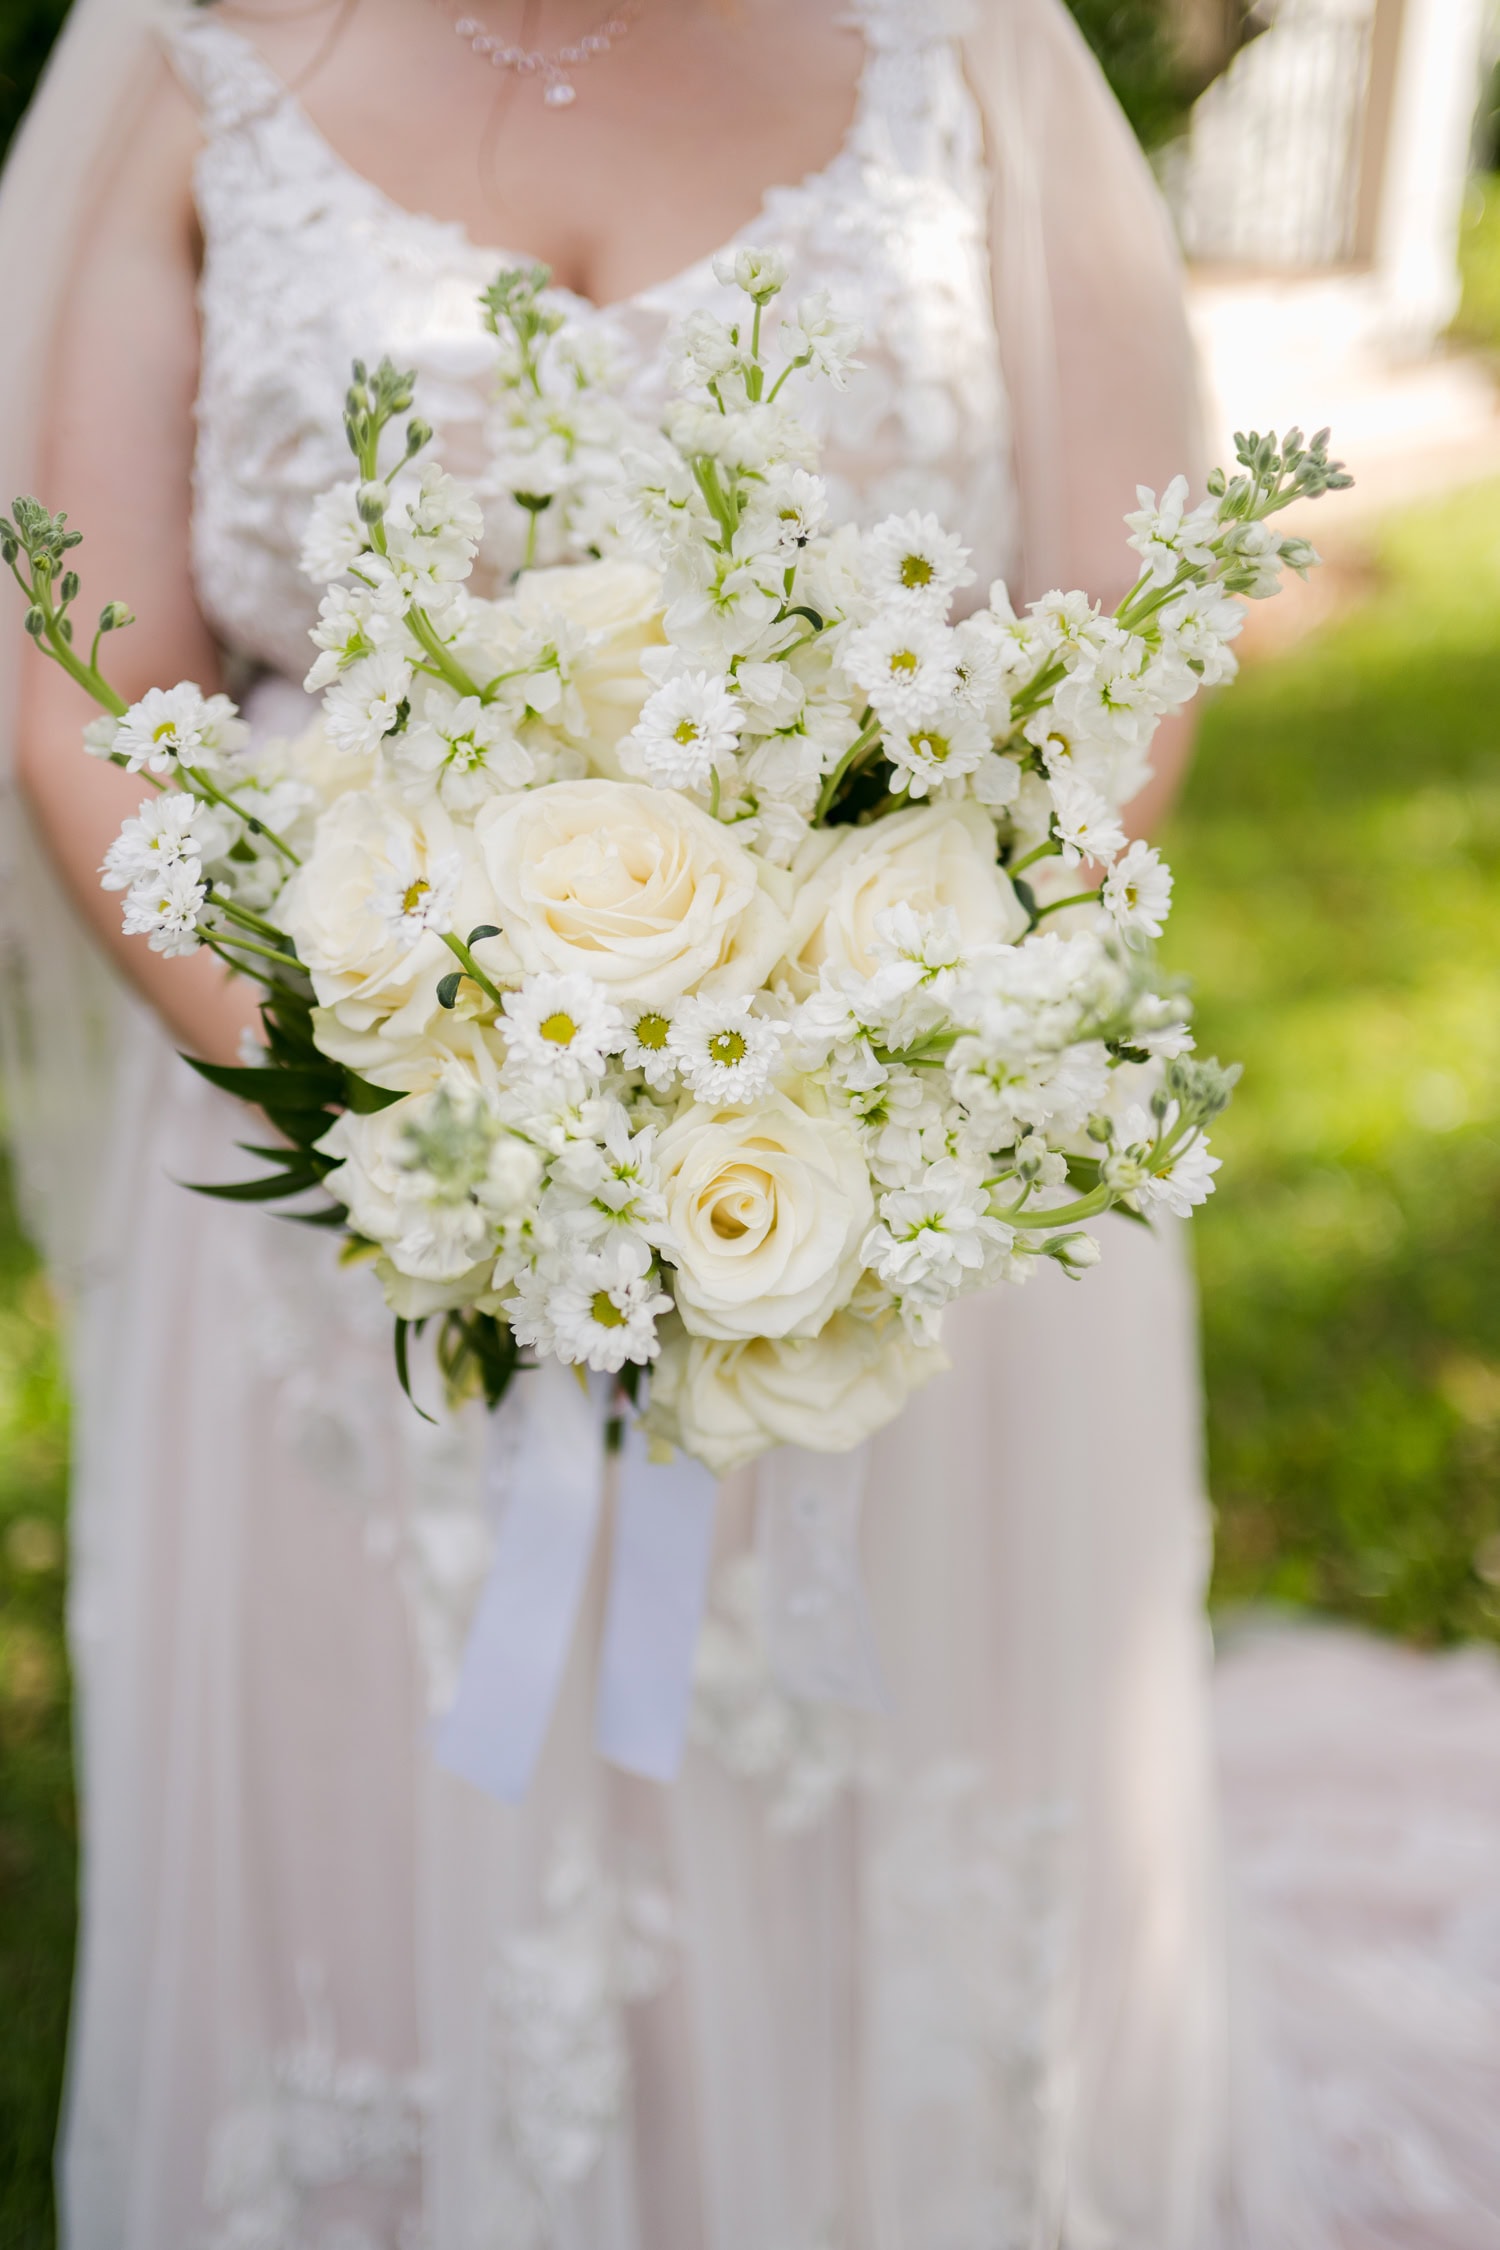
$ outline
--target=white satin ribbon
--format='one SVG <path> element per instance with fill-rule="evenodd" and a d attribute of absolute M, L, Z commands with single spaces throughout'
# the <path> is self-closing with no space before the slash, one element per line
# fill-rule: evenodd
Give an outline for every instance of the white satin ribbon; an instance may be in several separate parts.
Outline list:
<path fill-rule="evenodd" d="M 614 1521 L 611 1581 L 598 1684 L 596 1739 L 601 1754 L 623 1769 L 663 1782 L 673 1780 L 680 1764 L 690 1705 L 695 1655 L 706 1595 L 717 1490 L 716 1480 L 699 1462 L 678 1451 L 667 1464 L 649 1462 L 640 1425 L 632 1417 L 624 1432 Z"/>
<path fill-rule="evenodd" d="M 757 1542 L 763 1577 L 764 1625 L 771 1668 L 782 1690 L 799 1700 L 837 1703 L 879 1713 L 889 1709 L 858 1552 L 859 1519 L 868 1479 L 870 1450 L 868 1442 L 849 1452 L 834 1455 L 785 1446 L 768 1455 L 760 1466 Z"/>
<path fill-rule="evenodd" d="M 501 1407 L 490 1418 L 483 1475 L 486 1505 L 497 1527 L 494 1555 L 464 1651 L 456 1696 L 435 1730 L 434 1755 L 443 1769 L 508 1802 L 524 1797 L 543 1744 L 568 1658 L 595 1541 L 602 1497 L 604 1393 L 584 1390 L 573 1370 L 550 1358 L 517 1376 Z"/>
<path fill-rule="evenodd" d="M 612 1384 L 596 1379 L 586 1392 L 573 1371 L 550 1359 L 521 1374 L 490 1422 L 484 1472 L 486 1501 L 497 1526 L 494 1554 L 464 1652 L 455 1699 L 435 1730 L 434 1755 L 443 1768 L 506 1802 L 523 1799 L 541 1753 L 568 1660 L 598 1531 L 606 1466 L 604 1434 Z M 651 1463 L 634 1416 L 627 1419 L 619 1461 L 609 1595 L 597 1696 L 596 1737 L 600 1753 L 627 1770 L 666 1782 L 676 1775 L 685 1738 L 697 1638 L 704 1605 L 717 1486 L 707 1469 L 682 1454 L 666 1465 Z"/>

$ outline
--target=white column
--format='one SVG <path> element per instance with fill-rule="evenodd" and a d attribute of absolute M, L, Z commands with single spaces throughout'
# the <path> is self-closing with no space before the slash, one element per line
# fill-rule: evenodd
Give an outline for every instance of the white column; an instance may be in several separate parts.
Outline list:
<path fill-rule="evenodd" d="M 1426 347 L 1450 320 L 1458 299 L 1457 240 L 1480 77 L 1484 0 L 1404 0 L 1373 247 L 1373 264 L 1390 337 L 1417 350 Z"/>

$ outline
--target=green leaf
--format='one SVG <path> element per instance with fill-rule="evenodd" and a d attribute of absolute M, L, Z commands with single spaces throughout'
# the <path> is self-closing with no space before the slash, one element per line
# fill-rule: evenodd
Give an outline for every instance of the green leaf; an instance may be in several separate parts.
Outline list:
<path fill-rule="evenodd" d="M 445 975 L 439 982 L 437 988 L 437 997 L 441 1007 L 450 1010 L 455 1006 L 459 987 L 464 971 L 456 970 Z"/>
<path fill-rule="evenodd" d="M 366 1080 L 351 1070 L 345 1070 L 345 1086 L 347 1106 L 357 1114 L 374 1114 L 406 1097 L 398 1090 L 380 1087 Z"/>
<path fill-rule="evenodd" d="M 421 1418 L 430 1423 L 435 1423 L 435 1417 L 429 1414 L 416 1402 L 410 1385 L 408 1337 L 413 1324 L 398 1315 L 395 1321 L 394 1343 L 397 1372 L 402 1391 Z M 422 1323 L 417 1323 L 418 1333 Z"/>
<path fill-rule="evenodd" d="M 200 1076 L 219 1089 L 262 1108 L 271 1106 L 304 1109 L 338 1103 L 343 1093 L 343 1072 L 334 1064 L 312 1065 L 224 1066 L 187 1056 L 183 1057 Z"/>
<path fill-rule="evenodd" d="M 181 1182 L 193 1192 L 231 1202 L 259 1202 L 297 1195 L 321 1185 L 321 1173 L 307 1169 L 263 1176 L 258 1179 L 225 1184 Z"/>
<path fill-rule="evenodd" d="M 482 940 L 502 934 L 498 926 L 487 924 L 481 924 L 472 929 L 469 933 L 466 942 L 471 949 L 474 945 Z"/>

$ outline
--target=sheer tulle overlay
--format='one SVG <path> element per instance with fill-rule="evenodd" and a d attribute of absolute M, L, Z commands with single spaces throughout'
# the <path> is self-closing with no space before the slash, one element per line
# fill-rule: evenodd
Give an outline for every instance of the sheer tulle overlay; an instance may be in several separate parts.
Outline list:
<path fill-rule="evenodd" d="M 86 1824 L 84 1934 L 63 2163 L 71 2250 L 1276 2250 L 1325 2240 L 1302 2191 L 1360 2218 L 1350 2243 L 1415 2243 L 1438 2176 L 1456 2181 L 1440 2250 L 1479 2250 L 1486 2185 L 1476 2110 L 1451 2146 L 1432 2093 L 1420 2181 L 1353 2131 L 1299 2182 L 1223 1922 L 1211 1754 L 1194 1336 L 1180 1241 L 1108 1221 L 1104 1267 L 1076 1289 L 1055 1272 L 952 1317 L 952 1367 L 876 1445 L 863 1548 L 890 1705 L 879 1719 L 786 1699 L 760 1641 L 754 1475 L 725 1486 L 687 1763 L 670 1790 L 618 1775 L 590 1747 L 601 1586 L 593 1586 L 539 1777 L 524 1808 L 502 1808 L 436 1770 L 427 1749 L 490 1552 L 478 1491 L 479 1418 L 429 1427 L 399 1400 L 378 1293 L 313 1234 L 185 1196 L 176 1181 L 234 1176 L 239 1115 L 190 1076 L 140 1009 L 111 993 L 95 1057 L 69 1078 L 39 1032 L 28 1089 L 88 1086 L 111 1134 L 73 1211 L 37 1161 L 27 1179 L 75 1289 L 79 1448 L 73 1612 Z M 823 172 L 771 194 L 746 236 L 787 245 L 797 291 L 827 285 L 863 322 L 865 367 L 827 418 L 828 462 L 849 511 L 933 506 L 970 540 L 979 576 L 1105 580 L 1130 486 L 1192 458 L 1191 379 L 1166 242 L 1140 166 L 1060 11 L 1026 0 L 977 12 L 965 44 L 927 0 L 862 0 L 867 60 L 851 136 Z M 337 408 L 351 355 L 412 363 L 449 459 L 473 450 L 489 357 L 473 298 L 500 258 L 351 174 L 237 34 L 196 13 L 167 24 L 168 50 L 203 111 L 204 347 L 194 549 L 202 602 L 230 651 L 261 673 L 248 707 L 261 728 L 294 728 L 314 595 L 294 566 L 308 500 L 344 469 Z M 1313 1751 L 1276 1731 L 1287 1685 L 1271 1655 L 1231 1685 L 1232 1772 L 1256 1898 L 1270 1910 L 1299 2069 L 1326 2089 L 1346 2038 L 1391 2057 L 1360 2081 L 1376 2105 L 1404 2097 L 1393 2002 L 1328 2019 L 1298 1967 L 1328 1904 L 1318 1828 L 1303 1877 L 1278 1877 L 1278 1770 L 1310 1794 Z M 619 307 L 575 311 L 615 332 L 643 406 L 661 396 L 669 322 L 717 294 L 707 261 Z M 1453 1714 L 1423 1671 L 1390 1673 L 1389 1755 L 1416 1761 Z M 1484 2032 L 1438 2029 L 1410 2067 L 1494 2067 Z M 1360 1732 L 1354 1690 L 1329 1708 L 1327 1756 Z M 1493 1925 L 1472 1914 L 1453 1959 L 1493 1961 Z M 1465 1836 L 1474 1897 L 1493 1839 L 1478 1816 Z M 1412 1959 L 1423 1947 L 1421 1868 L 1411 1870 Z M 1466 1725 L 1500 1701 L 1476 1671 Z M 1424 1986 L 1440 2011 L 1462 1978 Z"/>

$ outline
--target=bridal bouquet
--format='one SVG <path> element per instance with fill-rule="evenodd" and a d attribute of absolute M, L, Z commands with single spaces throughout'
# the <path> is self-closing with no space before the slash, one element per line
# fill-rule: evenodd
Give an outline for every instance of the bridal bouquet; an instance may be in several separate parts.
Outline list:
<path fill-rule="evenodd" d="M 1187 1212 L 1213 1184 L 1205 1132 L 1235 1074 L 1193 1055 L 1186 1000 L 1153 962 L 1172 882 L 1154 849 L 1126 841 L 1119 810 L 1142 786 L 1156 721 L 1231 672 L 1243 605 L 1317 557 L 1270 522 L 1289 501 L 1347 482 L 1318 439 L 1247 437 L 1195 507 L 1181 478 L 1127 519 L 1141 574 L 1113 615 L 1079 592 L 1053 592 L 1018 616 L 1002 584 L 953 622 L 972 577 L 963 546 L 929 515 L 837 524 L 794 398 L 810 379 L 842 385 L 857 340 L 819 297 L 775 323 L 783 262 L 746 250 L 721 267 L 734 306 L 682 329 L 674 403 L 660 431 L 630 421 L 605 363 L 568 331 L 538 269 L 504 273 L 485 298 L 501 364 L 486 475 L 470 490 L 431 462 L 409 375 L 356 365 L 344 415 L 356 473 L 314 507 L 303 559 L 324 589 L 309 680 L 322 716 L 301 741 L 254 744 L 233 703 L 183 682 L 124 705 L 97 668 L 102 638 L 131 620 L 109 604 L 86 661 L 73 635 L 75 533 L 30 500 L 0 530 L 37 642 L 100 700 L 87 745 L 154 789 L 108 851 L 102 881 L 123 894 L 125 926 L 166 955 L 206 946 L 264 985 L 264 1042 L 242 1068 L 195 1067 L 271 1119 L 265 1177 L 212 1192 L 251 1201 L 320 1193 L 310 1221 L 340 1230 L 345 1258 L 370 1260 L 392 1307 L 403 1383 L 410 1330 L 433 1321 L 449 1386 L 498 1400 L 524 1354 L 606 1371 L 642 1406 L 649 1436 L 725 1472 L 781 1441 L 839 1452 L 885 1422 L 940 1367 L 943 1308 L 963 1292 L 1023 1280 L 1043 1257 L 1079 1276 L 1099 1255 L 1086 1223 L 1107 1209 Z M 487 529 L 525 524 L 528 565 L 509 587 L 482 592 Z"/>

